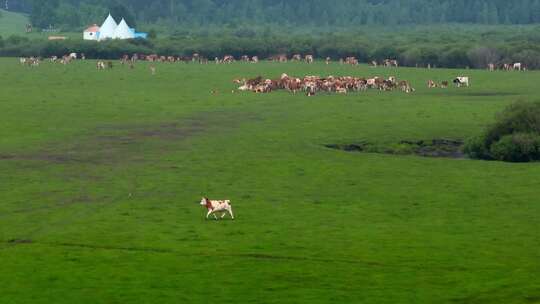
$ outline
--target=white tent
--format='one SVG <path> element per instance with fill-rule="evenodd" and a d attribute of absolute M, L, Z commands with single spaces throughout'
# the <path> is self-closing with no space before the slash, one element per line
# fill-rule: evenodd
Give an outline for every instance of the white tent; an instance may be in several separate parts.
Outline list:
<path fill-rule="evenodd" d="M 103 24 L 100 28 L 99 40 L 105 40 L 103 39 L 113 38 L 115 31 L 117 27 L 117 24 L 113 17 L 109 14 L 107 18 Z"/>
<path fill-rule="evenodd" d="M 132 32 L 124 19 L 123 18 L 115 30 L 113 36 L 114 39 L 133 39 L 134 35 L 133 30 Z"/>

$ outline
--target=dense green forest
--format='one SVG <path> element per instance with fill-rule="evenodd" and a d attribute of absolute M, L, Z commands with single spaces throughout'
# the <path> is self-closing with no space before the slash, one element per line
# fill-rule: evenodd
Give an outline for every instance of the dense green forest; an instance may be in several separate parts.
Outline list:
<path fill-rule="evenodd" d="M 75 27 L 100 22 L 109 11 L 115 15 L 124 17 L 132 24 L 177 24 L 195 26 L 225 25 L 230 26 L 261 25 L 291 25 L 299 27 L 354 27 L 364 25 L 385 25 L 459 23 L 490 24 L 527 24 L 540 22 L 540 0 L 341 0 L 337 1 L 315 0 L 129 0 L 9 0 L 10 9 L 24 11 L 30 14 L 31 20 L 35 26 L 45 27 L 50 25 Z"/>

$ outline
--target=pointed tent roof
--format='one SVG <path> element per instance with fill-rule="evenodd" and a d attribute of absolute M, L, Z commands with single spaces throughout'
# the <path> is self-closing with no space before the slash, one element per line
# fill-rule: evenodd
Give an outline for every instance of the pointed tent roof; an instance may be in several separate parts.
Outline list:
<path fill-rule="evenodd" d="M 114 39 L 132 39 L 135 37 L 134 36 L 133 32 L 132 32 L 124 19 L 123 18 L 115 30 L 113 36 Z"/>
<path fill-rule="evenodd" d="M 107 18 L 103 24 L 100 28 L 100 32 L 99 39 L 101 40 L 109 38 L 113 38 L 114 33 L 117 27 L 117 24 L 113 17 L 109 14 Z"/>

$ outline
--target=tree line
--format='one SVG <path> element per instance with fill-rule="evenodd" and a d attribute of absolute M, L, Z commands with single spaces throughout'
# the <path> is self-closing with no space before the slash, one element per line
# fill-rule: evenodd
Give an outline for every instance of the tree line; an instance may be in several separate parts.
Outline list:
<path fill-rule="evenodd" d="M 234 30 L 204 35 L 181 35 L 143 40 L 107 41 L 101 42 L 77 40 L 51 41 L 36 39 L 31 40 L 24 36 L 12 36 L 0 39 L 0 56 L 58 56 L 71 52 L 85 53 L 87 58 L 118 59 L 123 55 L 136 53 L 178 56 L 191 56 L 194 52 L 211 59 L 231 54 L 237 58 L 243 55 L 258 56 L 262 59 L 276 54 L 311 54 L 320 59 L 330 57 L 334 60 L 351 56 L 355 57 L 362 63 L 367 63 L 373 60 L 396 59 L 404 66 L 463 68 L 485 68 L 490 63 L 500 64 L 504 63 L 521 62 L 531 69 L 540 69 L 540 29 L 536 26 L 518 27 L 514 26 L 491 28 L 450 26 L 452 27 L 430 27 L 424 30 L 416 29 L 396 31 L 375 30 L 311 35 L 301 34 L 290 35 L 278 32 L 257 33 L 247 36 Z"/>
<path fill-rule="evenodd" d="M 211 26 L 226 26 L 260 25 L 277 26 L 288 25 L 308 28 L 312 27 L 347 28 L 369 25 L 438 24 L 451 23 L 490 24 L 528 24 L 540 22 L 540 0 L 419 0 L 341 0 L 337 1 L 315 0 L 128 0 L 10 0 L 11 7 L 16 10 L 27 11 L 34 26 L 45 27 L 51 25 L 77 27 L 101 22 L 108 12 L 125 18 L 131 24 L 160 24 L 192 27 Z"/>

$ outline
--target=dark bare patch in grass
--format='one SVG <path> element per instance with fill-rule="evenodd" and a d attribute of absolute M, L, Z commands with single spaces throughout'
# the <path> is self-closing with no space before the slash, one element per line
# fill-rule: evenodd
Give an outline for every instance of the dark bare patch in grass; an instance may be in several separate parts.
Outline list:
<path fill-rule="evenodd" d="M 419 140 L 417 141 L 403 140 L 396 144 L 386 145 L 380 145 L 362 141 L 357 143 L 347 144 L 328 144 L 324 147 L 349 152 L 355 152 L 376 153 L 400 155 L 416 155 L 426 157 L 462 158 L 466 157 L 462 151 L 463 141 L 459 140 L 445 139 L 434 139 L 432 140 Z"/>
<path fill-rule="evenodd" d="M 135 124 L 115 124 L 100 126 L 91 131 L 92 136 L 78 138 L 69 142 L 50 144 L 38 151 L 16 154 L 0 154 L 0 160 L 31 161 L 40 161 L 45 163 L 62 165 L 79 164 L 97 165 L 104 164 L 110 165 L 112 164 L 142 161 L 151 152 L 165 153 L 169 151 L 180 142 L 189 138 L 205 132 L 218 131 L 231 128 L 246 120 L 254 120 L 254 116 L 248 113 L 230 112 L 222 112 L 210 112 L 200 113 L 190 117 L 169 122 L 154 124 L 147 123 Z"/>
<path fill-rule="evenodd" d="M 11 239 L 6 242 L 9 244 L 15 245 L 18 244 L 28 244 L 33 243 L 33 241 L 28 239 Z"/>

